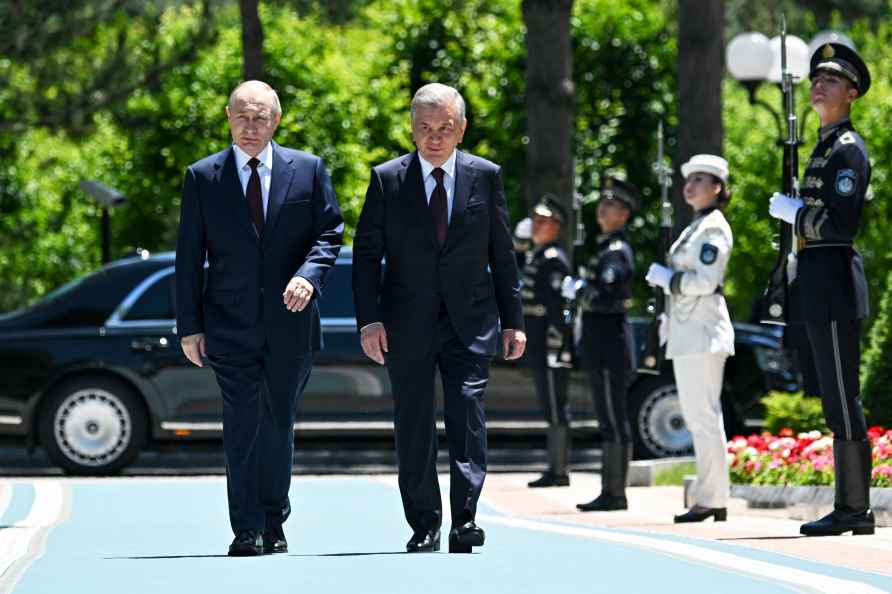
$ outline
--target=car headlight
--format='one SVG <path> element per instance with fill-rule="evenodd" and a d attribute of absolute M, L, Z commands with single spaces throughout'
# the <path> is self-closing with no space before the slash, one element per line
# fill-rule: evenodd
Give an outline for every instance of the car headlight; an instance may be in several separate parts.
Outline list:
<path fill-rule="evenodd" d="M 793 368 L 791 361 L 787 353 L 781 350 L 762 346 L 754 346 L 753 350 L 758 368 L 764 372 L 779 374 L 791 373 Z"/>

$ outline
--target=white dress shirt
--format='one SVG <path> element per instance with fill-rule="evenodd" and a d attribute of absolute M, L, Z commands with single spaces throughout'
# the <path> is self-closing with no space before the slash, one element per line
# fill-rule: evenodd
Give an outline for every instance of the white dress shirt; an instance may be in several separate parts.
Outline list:
<path fill-rule="evenodd" d="M 260 179 L 262 198 L 263 213 L 265 218 L 267 213 L 272 169 L 273 156 L 271 143 L 268 143 L 264 149 L 255 157 L 261 162 L 256 168 Z M 235 153 L 236 165 L 244 195 L 246 196 L 247 187 L 251 174 L 251 168 L 248 162 L 252 157 L 235 144 L 233 146 Z"/>
<path fill-rule="evenodd" d="M 455 183 L 455 171 L 456 153 L 455 149 L 447 160 L 440 168 L 444 170 L 445 174 L 443 180 L 443 184 L 445 188 L 447 197 L 447 222 L 451 221 Z M 427 201 L 429 205 L 432 194 L 436 186 L 436 179 L 432 173 L 435 167 L 421 156 L 419 152 L 419 158 L 421 166 Z"/>

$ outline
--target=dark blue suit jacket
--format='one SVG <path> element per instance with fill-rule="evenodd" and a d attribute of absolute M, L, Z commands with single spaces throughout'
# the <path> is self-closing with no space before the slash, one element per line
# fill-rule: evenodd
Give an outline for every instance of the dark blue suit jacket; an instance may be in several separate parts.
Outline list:
<path fill-rule="evenodd" d="M 180 337 L 205 332 L 209 355 L 223 355 L 256 352 L 267 340 L 271 352 L 304 354 L 321 348 L 320 322 L 316 296 L 321 294 L 326 274 L 334 263 L 342 243 L 343 221 L 325 166 L 320 158 L 304 152 L 281 147 L 272 143 L 273 161 L 267 213 L 262 239 L 255 233 L 236 168 L 235 154 L 232 147 L 190 165 L 185 176 L 176 254 L 177 327 Z M 288 312 L 283 302 L 283 290 L 294 275 L 304 277 L 315 286 L 314 299 L 302 312 Z M 208 264 L 206 283 L 203 269 L 206 259 Z"/>
<path fill-rule="evenodd" d="M 445 244 L 441 250 L 436 241 L 433 220 L 427 202 L 418 155 L 414 152 L 373 168 L 370 183 L 355 235 L 353 254 L 353 289 L 359 328 L 374 322 L 384 322 L 390 354 L 425 356 L 431 346 L 441 304 L 445 303 L 453 327 L 465 346 L 478 355 L 495 355 L 499 341 L 499 323 L 503 329 L 524 329 L 516 263 L 499 165 L 461 151 L 457 154 L 453 208 Z M 382 267 L 382 257 L 386 257 L 386 266 Z"/>

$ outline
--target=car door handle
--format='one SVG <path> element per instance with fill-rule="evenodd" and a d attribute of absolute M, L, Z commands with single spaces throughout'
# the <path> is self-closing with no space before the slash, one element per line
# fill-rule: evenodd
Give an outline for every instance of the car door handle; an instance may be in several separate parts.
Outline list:
<path fill-rule="evenodd" d="M 165 349 L 169 347 L 169 340 L 165 337 L 154 338 L 136 339 L 131 342 L 131 346 L 132 350 L 150 352 L 157 349 Z"/>

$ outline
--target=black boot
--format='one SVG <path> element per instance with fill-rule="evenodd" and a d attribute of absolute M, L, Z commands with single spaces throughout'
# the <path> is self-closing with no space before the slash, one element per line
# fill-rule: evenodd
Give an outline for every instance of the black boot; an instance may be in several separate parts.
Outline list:
<path fill-rule="evenodd" d="M 567 467 L 569 452 L 569 427 L 562 425 L 548 427 L 547 442 L 550 459 L 550 469 L 544 473 L 540 478 L 528 483 L 529 487 L 534 488 L 563 486 L 568 486 L 570 482 Z"/>
<path fill-rule="evenodd" d="M 602 482 L 602 491 L 599 497 L 587 503 L 576 504 L 577 508 L 582 511 L 609 511 L 624 510 L 629 508 L 625 494 L 625 489 L 627 482 L 628 468 L 631 457 L 632 444 L 619 444 L 610 442 L 603 444 Z"/>
<path fill-rule="evenodd" d="M 870 506 L 871 458 L 871 449 L 868 440 L 845 440 L 835 439 L 833 445 L 835 469 L 835 496 L 834 511 L 819 520 L 803 524 L 800 529 L 801 534 L 809 536 L 835 536 L 850 531 L 855 535 L 872 535 L 875 530 L 875 520 Z"/>

